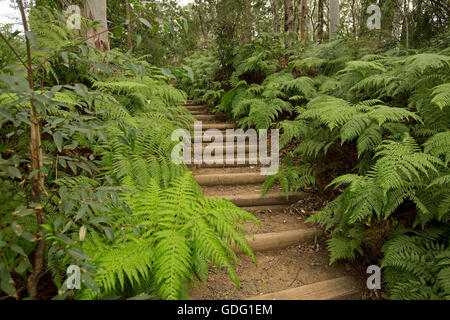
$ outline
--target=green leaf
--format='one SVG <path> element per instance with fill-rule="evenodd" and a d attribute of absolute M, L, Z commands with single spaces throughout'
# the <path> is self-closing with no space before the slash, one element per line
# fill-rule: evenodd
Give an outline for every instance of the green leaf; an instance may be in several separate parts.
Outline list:
<path fill-rule="evenodd" d="M 62 150 L 63 137 L 61 131 L 56 131 L 53 135 L 53 139 L 57 148 L 60 153 Z"/>
<path fill-rule="evenodd" d="M 151 28 L 151 24 L 150 23 L 147 19 L 143 18 L 139 18 L 140 21 L 146 26 L 150 28 Z"/>
<path fill-rule="evenodd" d="M 18 168 L 10 166 L 8 168 L 7 166 L 7 171 L 10 176 L 17 178 L 21 178 L 21 174 Z"/>
<path fill-rule="evenodd" d="M 14 286 L 10 283 L 7 281 L 12 281 L 12 279 L 10 280 L 2 279 L 0 283 L 0 286 L 2 290 L 3 291 L 7 294 L 11 296 L 15 295 L 16 294 L 16 290 Z"/>
<path fill-rule="evenodd" d="M 13 244 L 10 247 L 10 249 L 20 254 L 21 255 L 25 256 L 26 255 L 23 249 L 19 245 Z"/>
<path fill-rule="evenodd" d="M 102 228 L 104 231 L 107 238 L 112 242 L 114 242 L 115 237 L 114 236 L 113 230 L 109 227 L 102 227 Z"/>

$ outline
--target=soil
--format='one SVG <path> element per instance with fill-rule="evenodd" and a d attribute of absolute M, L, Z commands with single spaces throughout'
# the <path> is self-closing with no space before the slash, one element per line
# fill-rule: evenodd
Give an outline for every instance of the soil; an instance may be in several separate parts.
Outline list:
<path fill-rule="evenodd" d="M 239 255 L 239 264 L 234 266 L 240 281 L 240 287 L 239 291 L 229 277 L 226 270 L 221 271 L 215 268 L 210 269 L 208 280 L 205 285 L 200 285 L 190 290 L 190 299 L 197 300 L 236 300 L 278 291 L 322 281 L 349 275 L 356 272 L 353 267 L 345 263 L 337 263 L 329 267 L 329 256 L 323 238 L 316 242 L 312 241 L 281 250 L 255 253 L 258 268 L 248 256 Z M 364 280 L 361 279 L 361 286 Z"/>

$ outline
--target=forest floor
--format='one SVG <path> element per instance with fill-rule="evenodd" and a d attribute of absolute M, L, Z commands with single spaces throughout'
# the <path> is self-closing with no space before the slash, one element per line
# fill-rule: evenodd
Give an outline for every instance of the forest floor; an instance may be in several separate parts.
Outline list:
<path fill-rule="evenodd" d="M 315 299 L 364 299 L 368 297 L 368 291 L 365 287 L 366 277 L 361 269 L 348 263 L 337 262 L 330 266 L 328 251 L 326 247 L 326 238 L 321 233 L 292 245 L 284 246 L 274 245 L 272 250 L 254 250 L 258 266 L 246 255 L 238 254 L 239 264 L 233 265 L 240 281 L 240 291 L 229 277 L 226 269 L 211 268 L 208 279 L 205 284 L 199 283 L 190 290 L 190 299 L 198 300 L 227 299 L 249 299 L 273 293 L 276 300 L 279 291 L 290 299 L 308 298 Z M 299 230 L 310 231 L 318 228 L 304 222 L 307 217 L 325 206 L 328 200 L 320 196 L 311 189 L 286 200 L 280 187 L 275 185 L 267 194 L 269 200 L 261 200 L 262 183 L 256 174 L 260 172 L 260 166 L 247 164 L 243 165 L 220 166 L 194 165 L 190 167 L 202 187 L 206 196 L 212 198 L 228 198 L 239 206 L 255 215 L 261 223 L 261 228 L 255 223 L 248 223 L 249 232 L 258 235 L 280 234 L 286 231 Z M 186 106 L 198 119 L 208 114 L 205 106 Z M 319 292 L 308 295 L 308 285 L 312 285 L 310 291 L 320 286 Z M 235 183 L 224 177 L 241 176 Z M 342 288 L 332 288 L 333 284 L 342 284 Z M 326 282 L 334 279 L 340 279 L 341 282 Z M 248 183 L 245 183 L 245 175 L 249 175 Z M 292 293 L 284 291 L 292 288 Z M 217 123 L 212 120 L 207 123 Z"/>

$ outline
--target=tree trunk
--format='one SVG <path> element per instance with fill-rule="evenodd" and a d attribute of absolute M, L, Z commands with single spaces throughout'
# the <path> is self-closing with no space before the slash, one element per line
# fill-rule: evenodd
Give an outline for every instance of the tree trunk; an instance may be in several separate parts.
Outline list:
<path fill-rule="evenodd" d="M 331 39 L 335 37 L 339 27 L 340 21 L 340 15 L 339 0 L 330 0 L 329 3 L 329 13 L 330 35 L 330 39 Z"/>
<path fill-rule="evenodd" d="M 91 20 L 100 22 L 100 24 L 96 30 L 92 29 L 88 30 L 86 37 L 90 39 L 98 50 L 105 51 L 110 49 L 110 44 L 107 31 L 95 36 L 94 35 L 103 31 L 107 30 L 107 7 L 106 0 L 82 0 L 83 4 L 83 7 L 81 11 L 82 16 L 86 18 Z"/>
<path fill-rule="evenodd" d="M 409 7 L 409 0 L 404 0 L 404 22 L 405 28 L 406 46 L 406 56 L 410 55 L 409 54 L 409 21 L 408 17 Z"/>
<path fill-rule="evenodd" d="M 244 13 L 244 26 L 242 32 L 241 40 L 241 44 L 246 44 L 250 42 L 251 41 L 253 24 L 252 4 L 251 1 L 247 1 L 249 2 L 245 4 Z"/>
<path fill-rule="evenodd" d="M 398 49 L 399 43 L 401 39 L 401 33 L 402 13 L 402 1 L 404 0 L 394 0 L 394 7 L 395 5 L 394 11 L 394 15 L 392 25 L 392 38 L 396 48 Z"/>
<path fill-rule="evenodd" d="M 128 48 L 130 53 L 132 53 L 133 49 L 133 45 L 131 35 L 131 28 L 130 5 L 129 0 L 125 0 L 126 15 L 127 23 L 127 32 Z"/>
<path fill-rule="evenodd" d="M 351 6 L 352 24 L 354 36 L 355 39 L 357 39 L 357 34 L 358 34 L 357 30 L 357 26 L 356 11 L 355 13 L 356 7 L 356 0 L 352 0 L 351 5 Z"/>
<path fill-rule="evenodd" d="M 306 35 L 307 29 L 307 0 L 301 0 L 301 24 L 300 28 L 301 40 L 304 41 L 307 39 L 307 33 Z"/>
<path fill-rule="evenodd" d="M 292 0 L 286 0 L 284 1 L 285 7 L 285 21 L 284 28 L 286 39 L 285 47 L 288 48 L 292 45 L 292 39 L 294 28 L 293 4 Z"/>
<path fill-rule="evenodd" d="M 281 26 L 279 12 L 279 0 L 271 0 L 272 11 L 273 17 L 273 28 L 274 32 L 279 33 L 281 32 Z"/>
<path fill-rule="evenodd" d="M 209 44 L 208 33 L 205 23 L 204 14 L 205 13 L 204 9 L 204 5 L 202 1 L 201 0 L 198 9 L 198 13 L 201 31 L 202 31 L 205 43 L 205 48 L 207 49 L 209 48 Z"/>
<path fill-rule="evenodd" d="M 294 0 L 293 4 L 294 8 L 294 31 L 296 35 L 300 35 L 301 16 L 300 14 L 301 10 L 301 1 L 303 0 Z"/>
<path fill-rule="evenodd" d="M 323 1 L 325 0 L 318 0 L 318 24 L 317 39 L 319 43 L 322 43 L 323 39 L 323 27 L 324 21 L 323 17 L 324 13 L 324 5 Z"/>
<path fill-rule="evenodd" d="M 37 172 L 32 179 L 32 192 L 33 202 L 39 205 L 34 208 L 38 226 L 38 234 L 39 240 L 37 246 L 34 251 L 33 269 L 26 281 L 26 288 L 30 297 L 35 298 L 38 296 L 38 284 L 44 268 L 44 258 L 46 242 L 43 238 L 43 230 L 41 226 L 44 222 L 44 212 L 40 204 L 41 200 L 41 194 L 44 189 L 44 176 L 41 170 L 43 162 L 41 139 L 41 131 L 40 124 L 34 102 L 34 88 L 31 51 L 31 45 L 28 37 L 25 37 L 27 60 L 27 72 L 28 84 L 33 93 L 30 102 L 30 143 L 31 165 L 32 171 Z M 22 0 L 17 0 L 21 14 L 22 22 L 25 33 L 29 32 L 25 9 Z"/>

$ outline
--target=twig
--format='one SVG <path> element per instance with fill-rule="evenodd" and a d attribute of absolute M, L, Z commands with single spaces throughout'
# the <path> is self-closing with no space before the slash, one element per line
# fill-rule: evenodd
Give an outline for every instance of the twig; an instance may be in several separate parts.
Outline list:
<path fill-rule="evenodd" d="M 19 60 L 24 66 L 27 70 L 28 68 L 28 66 L 27 65 L 16 51 L 12 45 L 9 42 L 4 35 L 0 32 L 0 36 L 10 49 Z"/>

